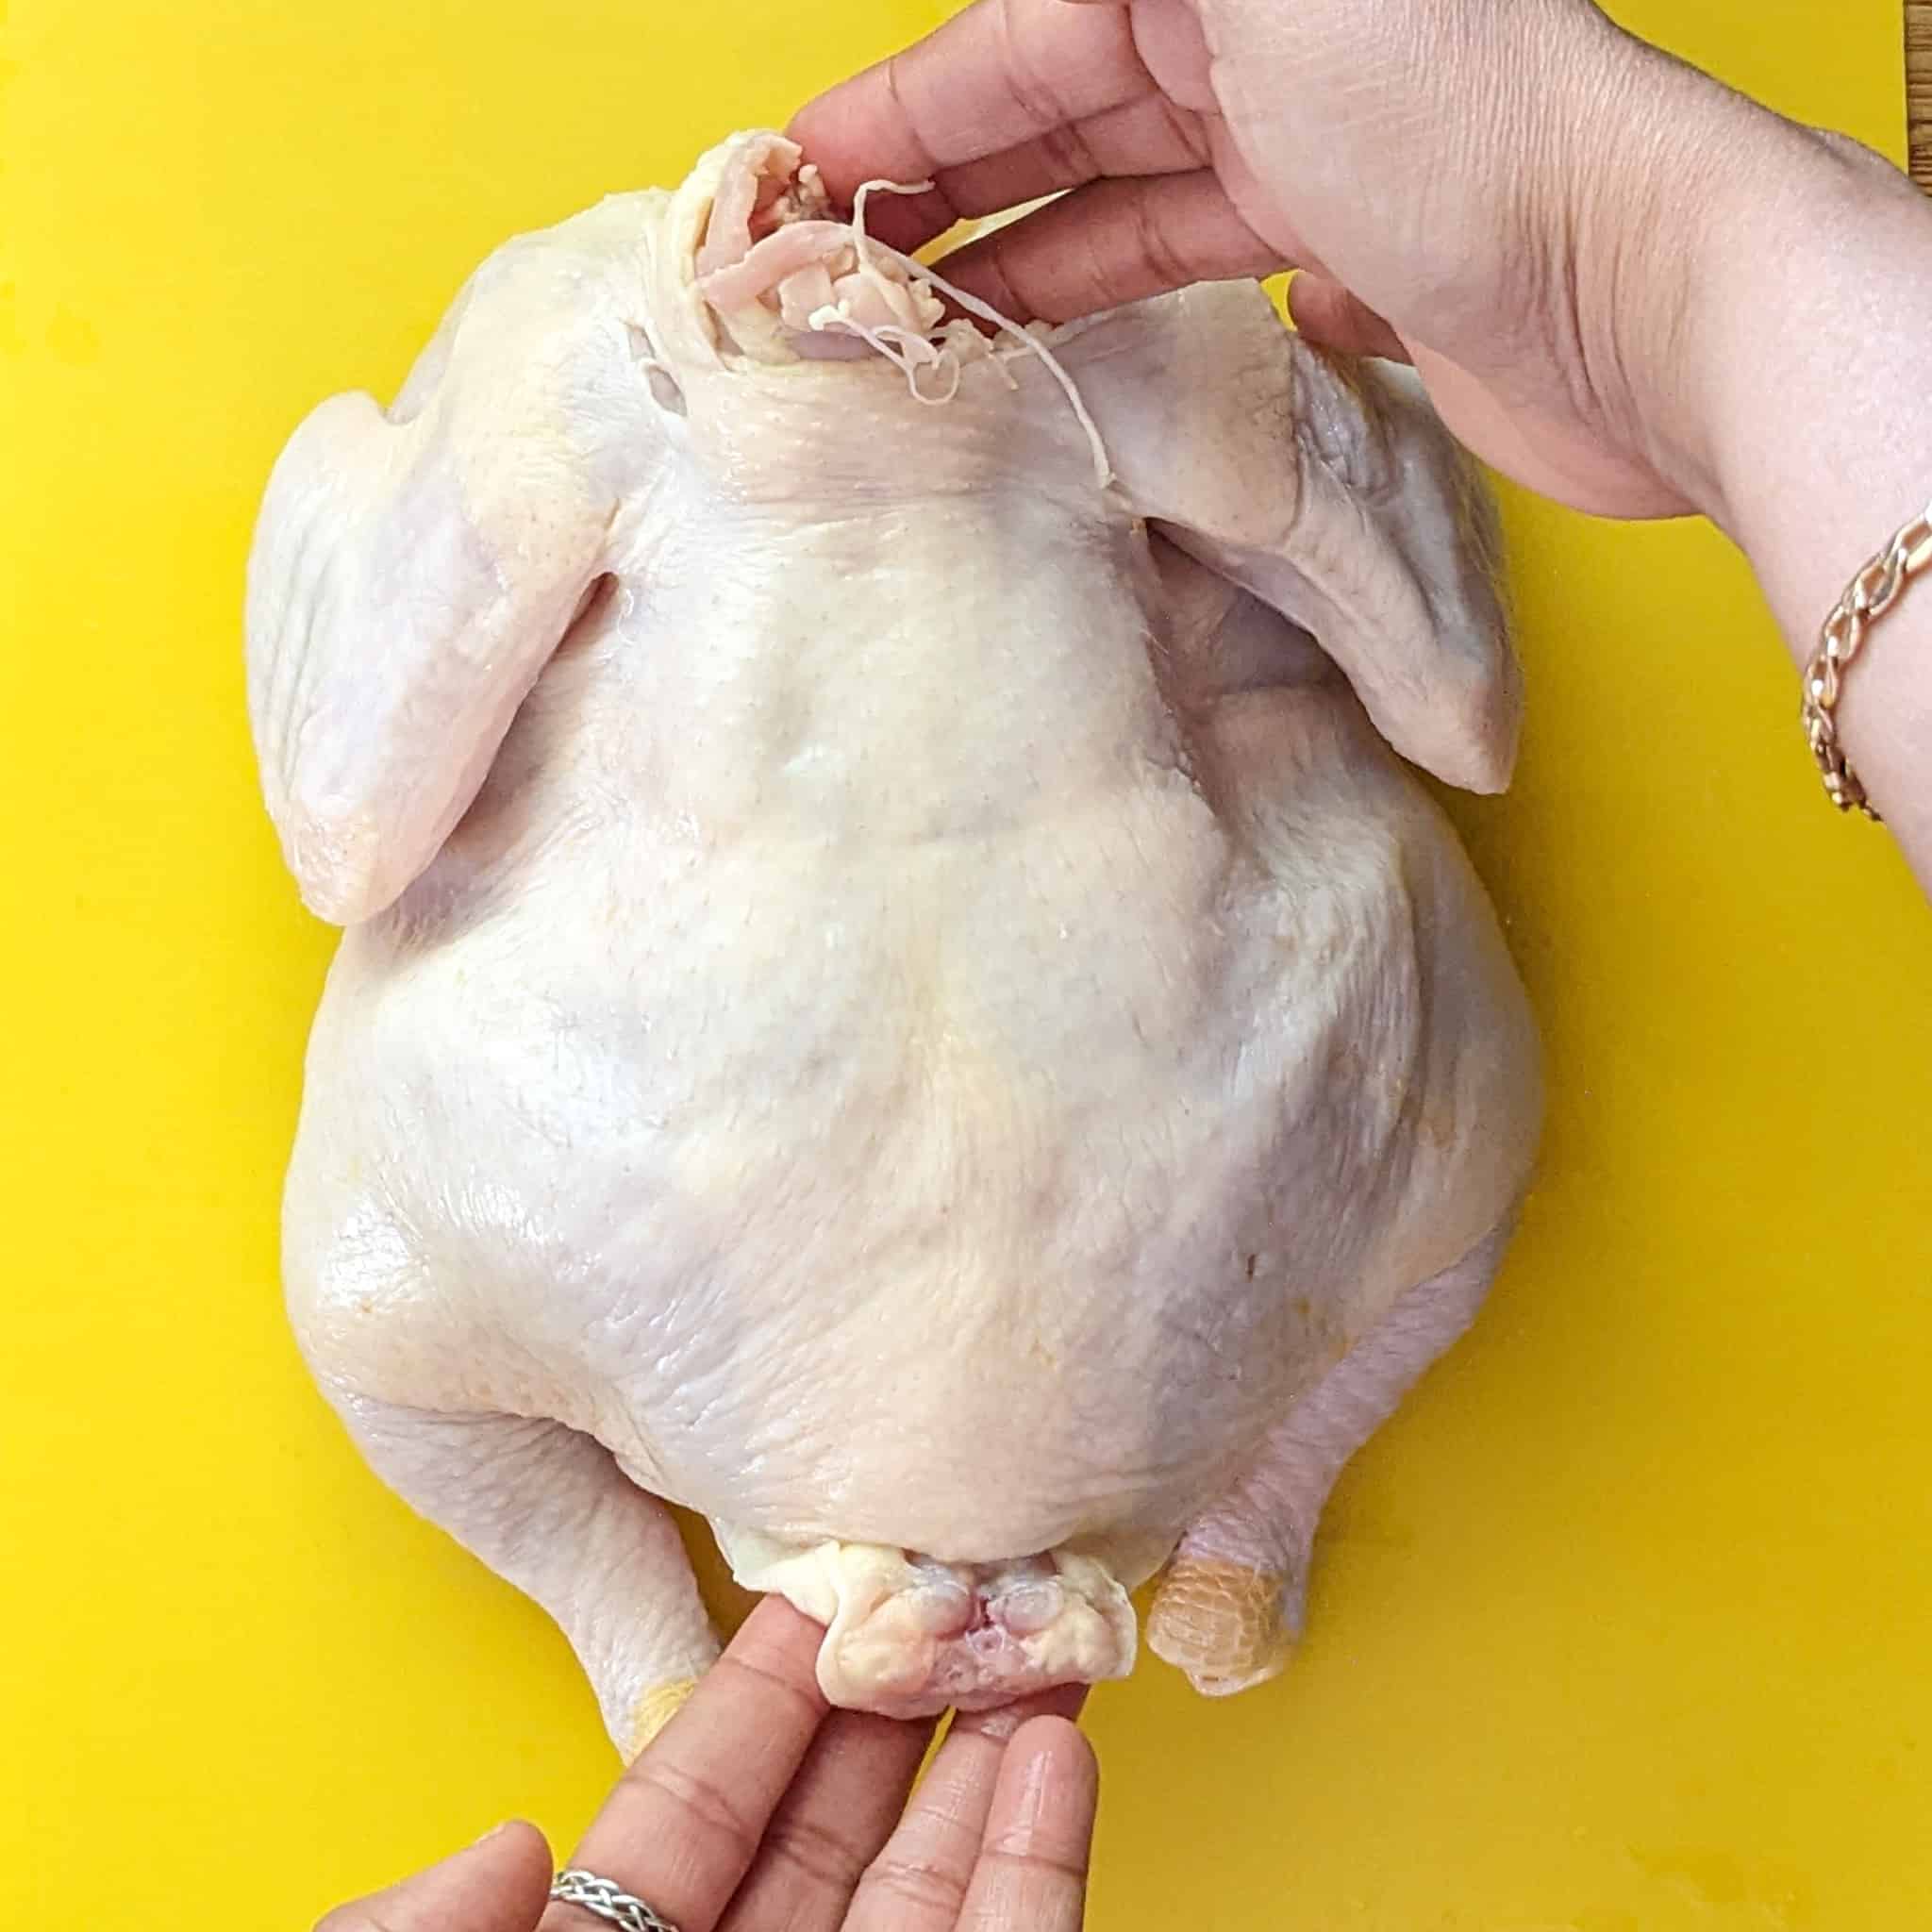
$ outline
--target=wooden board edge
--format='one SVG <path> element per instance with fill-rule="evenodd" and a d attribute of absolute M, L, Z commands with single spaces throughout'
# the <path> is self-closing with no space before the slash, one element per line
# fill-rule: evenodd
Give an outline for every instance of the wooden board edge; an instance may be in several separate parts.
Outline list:
<path fill-rule="evenodd" d="M 1932 0 L 1904 0 L 1904 28 L 1909 165 L 1912 177 L 1922 190 L 1932 193 Z"/>

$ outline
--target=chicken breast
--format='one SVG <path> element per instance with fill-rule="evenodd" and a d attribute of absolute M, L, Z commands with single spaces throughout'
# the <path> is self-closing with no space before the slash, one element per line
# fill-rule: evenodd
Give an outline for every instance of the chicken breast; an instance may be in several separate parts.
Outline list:
<path fill-rule="evenodd" d="M 1520 704 L 1482 494 L 1409 380 L 1302 345 L 1254 285 L 1206 286 L 1052 332 L 951 320 L 922 271 L 838 217 L 794 146 L 756 132 L 724 142 L 675 192 L 629 193 L 499 251 L 474 276 L 392 407 L 338 397 L 302 425 L 274 473 L 250 567 L 249 695 L 269 806 L 308 904 L 346 929 L 315 1026 L 284 1216 L 288 1300 L 306 1358 L 376 1472 L 562 1624 L 622 1748 L 637 1749 L 716 1653 L 666 1502 L 709 1518 L 738 1577 L 825 1623 L 820 1678 L 834 1702 L 897 1714 L 992 1706 L 1049 1684 L 1124 1674 L 1138 1642 L 1129 1592 L 1159 1572 L 1148 1640 L 1212 1694 L 1273 1675 L 1296 1635 L 1315 1521 L 1337 1471 L 1480 1304 L 1533 1158 L 1540 1106 L 1533 1024 L 1483 892 L 1405 758 L 1460 787 L 1501 788 Z"/>

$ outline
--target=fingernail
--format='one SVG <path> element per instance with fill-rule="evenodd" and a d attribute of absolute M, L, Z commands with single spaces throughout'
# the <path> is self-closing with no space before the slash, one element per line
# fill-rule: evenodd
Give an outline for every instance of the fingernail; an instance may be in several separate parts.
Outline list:
<path fill-rule="evenodd" d="M 474 1850 L 481 1847 L 499 1838 L 511 1828 L 509 1821 L 497 1825 L 474 1841 L 468 1849 Z"/>

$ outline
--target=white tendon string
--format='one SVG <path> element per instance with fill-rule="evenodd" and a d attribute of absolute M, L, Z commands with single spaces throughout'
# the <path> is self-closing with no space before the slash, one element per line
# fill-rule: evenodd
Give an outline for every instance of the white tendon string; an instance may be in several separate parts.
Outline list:
<path fill-rule="evenodd" d="M 1038 337 L 987 303 L 962 290 L 936 271 L 873 237 L 866 229 L 866 200 L 874 192 L 911 195 L 930 192 L 932 181 L 906 184 L 874 179 L 862 184 L 856 192 L 852 225 L 859 271 L 890 283 L 874 254 L 891 261 L 907 275 L 943 293 L 966 312 L 996 327 L 1045 365 L 1064 393 L 1091 446 L 1097 488 L 1106 489 L 1113 479 L 1112 468 L 1101 434 L 1074 380 L 1062 363 Z M 837 326 L 864 339 L 906 374 L 911 393 L 920 402 L 942 406 L 957 394 L 961 377 L 958 358 L 951 348 L 939 349 L 924 337 L 896 325 L 873 329 L 835 310 L 825 309 L 809 318 L 814 328 Z M 951 383 L 942 392 L 925 393 L 920 386 L 920 371 L 940 364 L 950 364 Z M 930 353 L 920 357 L 913 344 L 921 344 Z"/>

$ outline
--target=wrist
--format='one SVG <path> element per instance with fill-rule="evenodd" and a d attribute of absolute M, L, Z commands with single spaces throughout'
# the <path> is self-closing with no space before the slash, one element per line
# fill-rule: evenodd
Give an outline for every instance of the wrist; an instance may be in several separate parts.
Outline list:
<path fill-rule="evenodd" d="M 1817 648 L 1821 626 L 1855 575 L 1932 498 L 1932 391 L 1924 375 L 1932 355 L 1932 208 L 1900 174 L 1855 145 L 1765 117 L 1769 137 L 1755 160 L 1756 175 L 1727 195 L 1699 275 L 1700 298 L 1682 343 L 1682 391 L 1697 424 L 1696 501 L 1747 556 L 1795 664 L 1806 665 Z M 1924 884 L 1932 891 L 1932 792 L 1924 780 L 1932 741 L 1932 599 L 1923 579 L 1882 623 L 1846 678 L 1839 723 L 1843 747 Z"/>
<path fill-rule="evenodd" d="M 1697 272 L 1697 303 L 1678 343 L 1677 394 L 1690 436 L 1691 500 L 1754 556 L 1825 497 L 1843 501 L 1857 518 L 1854 550 L 1828 571 L 1827 605 L 1863 556 L 1932 493 L 1932 441 L 1924 434 L 1932 416 L 1919 402 L 1932 325 L 1932 210 L 1901 174 L 1853 144 L 1752 111 L 1763 122 L 1748 163 L 1728 180 Z"/>
<path fill-rule="evenodd" d="M 1656 476 L 1676 505 L 1724 524 L 1731 419 L 1741 406 L 1763 415 L 1767 399 L 1736 382 L 1739 327 L 1761 325 L 1781 249 L 1762 237 L 1773 184 L 1820 156 L 1816 141 L 1694 69 L 1604 23 L 1608 42 L 1592 64 L 1589 93 L 1573 107 L 1568 220 L 1573 224 L 1577 377 L 1601 411 L 1608 436 Z"/>

